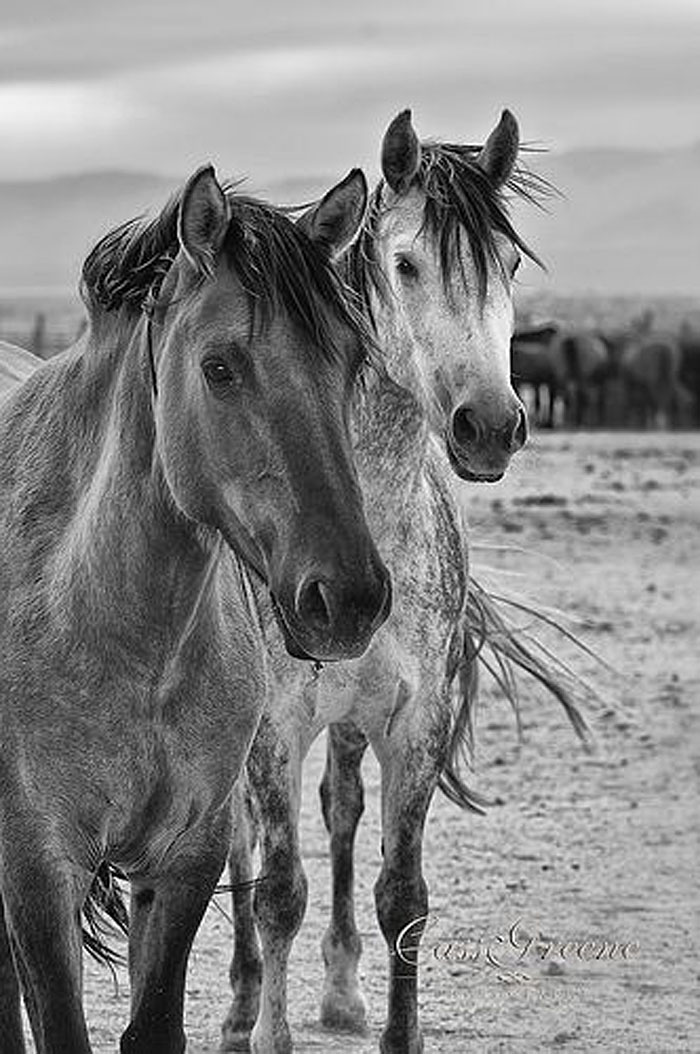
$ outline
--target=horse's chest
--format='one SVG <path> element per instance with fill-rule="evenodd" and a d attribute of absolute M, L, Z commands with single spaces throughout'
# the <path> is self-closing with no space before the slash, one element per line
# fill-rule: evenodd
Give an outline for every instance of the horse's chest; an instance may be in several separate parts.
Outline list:
<path fill-rule="evenodd" d="M 158 871 L 170 862 L 183 848 L 186 852 L 189 839 L 200 837 L 224 806 L 241 766 L 229 764 L 221 756 L 177 757 L 173 745 L 164 744 L 163 739 L 154 737 L 154 742 L 147 747 L 140 764 L 133 764 L 121 795 L 113 804 L 108 820 L 106 836 L 108 858 L 130 874 Z"/>
<path fill-rule="evenodd" d="M 154 668 L 134 662 L 111 669 L 91 656 L 77 656 L 40 676 L 29 662 L 22 664 L 23 680 L 16 674 L 6 684 L 14 701 L 10 708 L 12 736 L 0 751 L 28 789 L 32 806 L 39 814 L 49 816 L 69 805 L 71 822 L 95 844 L 104 844 L 111 861 L 130 873 L 155 871 L 217 818 L 243 765 L 265 698 L 263 667 L 251 658 L 245 669 L 223 648 L 216 647 Z"/>

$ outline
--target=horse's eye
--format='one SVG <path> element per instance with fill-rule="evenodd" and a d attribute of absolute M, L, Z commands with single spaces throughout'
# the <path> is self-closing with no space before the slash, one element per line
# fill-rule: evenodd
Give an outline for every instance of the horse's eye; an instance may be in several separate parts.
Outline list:
<path fill-rule="evenodd" d="M 511 278 L 514 278 L 516 274 L 519 269 L 522 262 L 522 257 L 518 254 L 511 265 L 510 272 Z"/>
<path fill-rule="evenodd" d="M 208 358 L 202 364 L 202 370 L 209 385 L 213 388 L 220 390 L 231 386 L 234 381 L 234 375 L 227 363 L 220 359 L 216 358 Z"/>
<path fill-rule="evenodd" d="M 397 273 L 400 275 L 402 279 L 411 280 L 415 280 L 418 276 L 418 270 L 414 263 L 407 257 L 403 256 L 397 257 L 396 266 Z"/>

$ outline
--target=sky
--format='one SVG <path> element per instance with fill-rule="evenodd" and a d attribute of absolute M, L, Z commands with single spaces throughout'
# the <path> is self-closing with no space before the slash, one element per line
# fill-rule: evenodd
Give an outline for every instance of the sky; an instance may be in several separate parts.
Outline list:
<path fill-rule="evenodd" d="M 399 110 L 411 105 L 419 133 L 466 142 L 482 142 L 506 105 L 518 115 L 524 139 L 558 151 L 591 146 L 676 146 L 700 141 L 700 0 L 110 0 L 3 0 L 0 18 L 0 179 L 25 179 L 97 169 L 135 170 L 182 176 L 210 159 L 226 174 L 248 173 L 260 184 L 286 177 L 342 173 L 356 163 L 372 167 L 385 126 Z"/>

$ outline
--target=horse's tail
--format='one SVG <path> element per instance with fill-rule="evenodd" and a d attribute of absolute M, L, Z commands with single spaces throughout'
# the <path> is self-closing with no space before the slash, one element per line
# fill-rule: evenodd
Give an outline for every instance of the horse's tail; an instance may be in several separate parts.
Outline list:
<path fill-rule="evenodd" d="M 561 704 L 577 735 L 588 746 L 590 742 L 587 725 L 575 698 L 575 685 L 589 689 L 565 664 L 543 646 L 533 643 L 500 612 L 498 601 L 471 577 L 465 614 L 461 628 L 454 635 L 448 661 L 448 676 L 455 689 L 451 731 L 445 759 L 438 785 L 448 799 L 462 808 L 481 813 L 491 802 L 468 787 L 461 772 L 472 761 L 474 744 L 474 718 L 478 694 L 478 665 L 491 674 L 513 710 L 519 735 L 521 731 L 518 674 L 525 672 L 545 687 Z M 548 616 L 528 607 L 529 614 L 558 629 L 585 650 L 585 645 Z"/>
<path fill-rule="evenodd" d="M 117 934 L 128 937 L 129 923 L 129 916 L 122 892 L 116 880 L 123 877 L 120 872 L 104 862 L 95 875 L 83 908 L 83 918 L 84 924 L 82 932 L 83 945 L 89 954 L 98 962 L 112 969 L 116 966 L 125 964 L 125 955 L 113 947 L 110 942 Z"/>

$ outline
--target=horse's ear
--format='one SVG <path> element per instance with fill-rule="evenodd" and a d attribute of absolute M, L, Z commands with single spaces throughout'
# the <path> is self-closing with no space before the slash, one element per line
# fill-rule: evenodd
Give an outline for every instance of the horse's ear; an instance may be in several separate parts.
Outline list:
<path fill-rule="evenodd" d="M 420 164 L 421 154 L 420 142 L 412 125 L 411 109 L 405 109 L 392 120 L 384 136 L 381 153 L 381 164 L 384 177 L 390 188 L 397 194 L 405 193 L 417 173 Z"/>
<path fill-rule="evenodd" d="M 505 109 L 502 113 L 499 123 L 490 135 L 476 159 L 476 163 L 486 172 L 495 186 L 500 187 L 508 180 L 512 173 L 516 162 L 519 148 L 519 127 L 516 119 L 510 111 Z"/>
<path fill-rule="evenodd" d="M 355 168 L 339 183 L 326 193 L 322 199 L 297 220 L 297 225 L 317 246 L 324 254 L 333 259 L 337 258 L 343 254 L 355 237 L 364 218 L 368 194 L 367 181 L 361 169 Z"/>
<path fill-rule="evenodd" d="M 215 257 L 223 243 L 230 220 L 230 212 L 226 195 L 218 183 L 213 166 L 209 165 L 201 167 L 188 181 L 183 193 L 178 216 L 178 238 L 184 254 L 199 273 L 208 277 L 213 275 Z"/>

